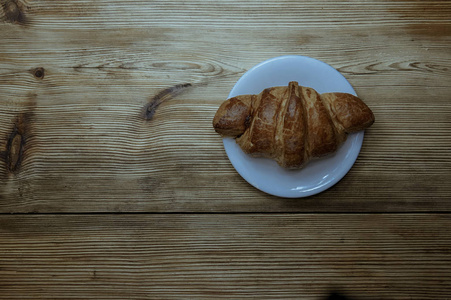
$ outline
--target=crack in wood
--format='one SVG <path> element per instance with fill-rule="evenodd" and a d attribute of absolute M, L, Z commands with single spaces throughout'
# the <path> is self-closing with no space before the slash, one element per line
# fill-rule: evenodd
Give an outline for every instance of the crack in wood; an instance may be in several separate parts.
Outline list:
<path fill-rule="evenodd" d="M 163 102 L 173 98 L 180 94 L 186 90 L 186 88 L 190 87 L 193 85 L 190 83 L 187 83 L 183 84 L 179 84 L 165 89 L 161 91 L 151 98 L 149 102 L 144 107 L 144 118 L 147 120 L 151 120 L 155 114 L 156 110 Z"/>

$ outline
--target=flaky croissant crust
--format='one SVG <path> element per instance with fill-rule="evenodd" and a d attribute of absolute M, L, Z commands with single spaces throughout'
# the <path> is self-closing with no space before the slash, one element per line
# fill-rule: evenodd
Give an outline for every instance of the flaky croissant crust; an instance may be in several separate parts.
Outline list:
<path fill-rule="evenodd" d="M 319 94 L 312 88 L 304 87 L 293 81 L 288 86 L 267 88 L 257 95 L 242 95 L 228 99 L 220 106 L 213 119 L 213 126 L 218 133 L 224 136 L 238 137 L 236 140 L 244 152 L 257 156 L 261 156 L 275 159 L 283 168 L 300 168 L 312 159 L 321 157 L 337 150 L 340 144 L 346 140 L 347 134 L 365 129 L 372 125 L 374 121 L 374 114 L 361 99 L 353 95 L 345 93 L 327 93 Z"/>

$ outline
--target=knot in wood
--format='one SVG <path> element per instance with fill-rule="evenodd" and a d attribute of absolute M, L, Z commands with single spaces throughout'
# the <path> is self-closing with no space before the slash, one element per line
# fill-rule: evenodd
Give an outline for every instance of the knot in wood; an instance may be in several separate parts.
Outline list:
<path fill-rule="evenodd" d="M 35 78 L 39 79 L 43 79 L 45 75 L 45 69 L 41 67 L 37 67 L 39 68 L 34 69 L 33 74 L 35 77 Z"/>

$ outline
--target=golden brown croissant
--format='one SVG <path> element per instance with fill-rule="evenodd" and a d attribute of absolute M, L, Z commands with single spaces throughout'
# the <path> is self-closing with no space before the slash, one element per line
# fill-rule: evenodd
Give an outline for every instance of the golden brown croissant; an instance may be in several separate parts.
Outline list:
<path fill-rule="evenodd" d="M 348 133 L 360 131 L 372 125 L 374 121 L 374 116 L 372 112 L 362 100 L 355 96 L 345 93 L 330 93 L 318 94 L 313 88 L 299 86 L 297 82 L 290 82 L 288 86 L 267 88 L 257 95 L 243 95 L 231 98 L 224 102 L 219 108 L 214 117 L 213 126 L 218 133 L 224 136 L 238 137 L 236 140 L 244 152 L 257 156 L 261 156 L 275 159 L 281 167 L 292 168 L 300 168 L 313 158 L 317 158 L 336 151 L 339 145 L 345 141 Z"/>

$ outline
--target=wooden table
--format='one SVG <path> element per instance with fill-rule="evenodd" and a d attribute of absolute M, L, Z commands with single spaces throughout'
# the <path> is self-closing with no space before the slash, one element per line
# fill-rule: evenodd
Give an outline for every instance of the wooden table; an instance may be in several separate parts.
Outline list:
<path fill-rule="evenodd" d="M 122 0 L 74 1 L 0 0 L 0 299 L 327 299 L 451 299 L 451 1 L 126 1 Z M 324 61 L 341 72 L 376 115 L 376 123 L 367 130 L 360 156 L 350 172 L 339 183 L 323 193 L 304 199 L 287 199 L 270 196 L 250 186 L 231 166 L 220 139 L 211 126 L 213 115 L 235 83 L 248 69 L 264 60 L 286 54 L 306 55 Z M 143 112 L 150 104 L 155 109 L 151 114 Z"/>

